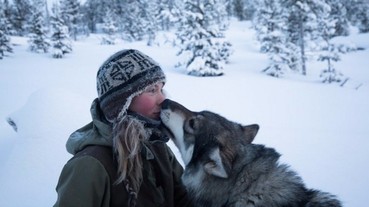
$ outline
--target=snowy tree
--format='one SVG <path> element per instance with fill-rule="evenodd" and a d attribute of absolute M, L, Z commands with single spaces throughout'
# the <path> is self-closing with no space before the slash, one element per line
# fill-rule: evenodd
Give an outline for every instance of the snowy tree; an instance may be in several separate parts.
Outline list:
<path fill-rule="evenodd" d="M 157 30 L 156 25 L 157 27 L 157 22 L 155 18 L 155 13 L 153 13 L 153 8 L 155 1 L 148 1 L 140 0 L 136 1 L 126 0 L 119 0 L 116 8 L 117 16 L 121 17 L 118 22 L 121 33 L 123 39 L 130 41 L 139 41 L 144 40 L 146 37 L 149 45 L 154 37 Z"/>
<path fill-rule="evenodd" d="M 66 24 L 70 33 L 70 36 L 75 40 L 77 40 L 78 31 L 81 29 L 79 29 L 80 13 L 80 5 L 79 0 L 60 0 L 60 5 L 61 15 L 63 20 Z"/>
<path fill-rule="evenodd" d="M 41 10 L 44 8 L 43 5 L 43 1 L 37 1 L 33 7 L 32 8 L 31 24 L 29 30 L 30 31 L 29 36 L 29 47 L 30 51 L 39 53 L 40 52 L 44 52 L 44 53 L 48 52 L 48 49 L 50 45 L 49 41 L 47 37 L 47 29 L 45 26 L 44 18 L 43 14 Z"/>
<path fill-rule="evenodd" d="M 330 19 L 334 20 L 335 22 L 335 32 L 332 36 L 332 37 L 339 36 L 345 36 L 349 35 L 349 21 L 347 15 L 347 9 L 343 3 L 342 4 L 342 0 L 326 0 L 328 5 L 330 6 Z"/>
<path fill-rule="evenodd" d="M 256 4 L 258 9 L 256 10 L 253 22 L 254 27 L 256 30 L 258 38 L 261 44 L 261 51 L 265 53 L 269 56 L 270 63 L 268 67 L 263 70 L 266 74 L 276 77 L 280 77 L 282 76 L 291 69 L 292 60 L 295 56 L 296 46 L 288 41 L 288 24 L 286 24 L 289 20 L 289 14 L 285 8 L 281 4 L 279 0 L 263 0 L 265 1 L 260 1 Z"/>
<path fill-rule="evenodd" d="M 198 76 L 217 76 L 223 74 L 223 68 L 230 55 L 231 49 L 231 44 L 224 39 L 224 31 L 228 25 L 223 22 L 227 22 L 226 9 L 226 4 L 224 1 L 208 0 L 186 0 L 181 21 L 176 36 L 179 41 L 178 45 L 179 49 L 178 55 L 182 56 L 183 60 L 177 66 L 185 66 L 188 74 Z"/>
<path fill-rule="evenodd" d="M 68 28 L 61 17 L 58 4 L 56 3 L 54 4 L 53 4 L 51 20 L 52 30 L 51 42 L 52 46 L 52 56 L 55 58 L 61 58 L 66 54 L 72 52 L 72 47 L 71 40 L 69 35 Z"/>
<path fill-rule="evenodd" d="M 116 42 L 116 34 L 118 29 L 115 24 L 116 24 L 115 19 L 115 15 L 112 10 L 109 9 L 106 13 L 106 15 L 104 19 L 104 23 L 103 28 L 104 35 L 102 38 L 101 44 L 114 45 Z"/>
<path fill-rule="evenodd" d="M 369 31 L 369 4 L 367 5 L 365 10 L 362 10 L 363 14 L 362 12 L 362 18 L 360 19 L 360 23 L 358 25 L 359 31 L 362 33 L 368 33 Z"/>
<path fill-rule="evenodd" d="M 16 35 L 16 30 L 15 32 L 14 27 L 12 23 L 12 20 L 15 19 L 14 14 L 15 13 L 14 8 L 10 4 L 8 0 L 4 0 L 4 3 L 0 2 L 1 8 L 3 9 L 3 13 L 5 20 L 4 19 L 6 26 L 7 34 L 10 35 Z"/>
<path fill-rule="evenodd" d="M 15 14 L 13 15 L 12 22 L 13 27 L 17 34 L 17 35 L 24 36 L 28 33 L 27 27 L 29 22 L 29 20 L 31 20 L 32 13 L 31 8 L 32 10 L 32 5 L 30 1 L 31 0 L 13 0 L 14 8 L 14 12 Z"/>
<path fill-rule="evenodd" d="M 369 1 L 367 0 L 342 0 L 347 10 L 347 17 L 352 24 L 358 27 L 361 33 L 365 33 L 369 32 Z"/>
<path fill-rule="evenodd" d="M 259 3 L 261 3 L 259 1 L 249 0 L 231 0 L 228 6 L 228 15 L 236 17 L 238 20 L 243 21 L 248 20 L 252 20 L 253 17 L 256 9 L 255 10 L 255 6 Z"/>
<path fill-rule="evenodd" d="M 1 59 L 5 56 L 5 52 L 12 53 L 13 51 L 10 42 L 10 38 L 7 31 L 8 25 L 7 19 L 5 17 L 4 11 L 1 7 L 0 10 L 0 59 Z"/>
<path fill-rule="evenodd" d="M 169 0 L 157 0 L 156 4 L 155 4 L 153 9 L 152 9 L 157 21 L 158 29 L 161 30 L 168 30 L 178 22 L 179 18 L 181 18 L 180 14 L 182 13 L 180 11 L 182 7 L 182 3 L 181 1 Z"/>
<path fill-rule="evenodd" d="M 257 1 L 251 0 L 243 0 L 244 2 L 244 7 L 245 5 L 244 11 L 244 15 L 247 21 L 248 20 L 252 20 L 255 14 L 256 9 Z"/>
<path fill-rule="evenodd" d="M 323 35 L 327 43 L 331 38 L 338 35 L 348 35 L 348 22 L 345 16 L 344 6 L 337 0 L 327 0 L 323 1 L 307 0 L 264 0 L 255 2 L 255 12 L 253 24 L 257 32 L 258 39 L 261 43 L 261 51 L 267 53 L 272 63 L 264 70 L 267 74 L 278 77 L 289 71 L 295 71 L 299 72 L 303 75 L 307 75 L 306 60 L 306 51 L 312 49 L 317 46 L 321 45 Z M 324 48 L 325 51 L 331 51 L 332 46 L 328 43 Z M 330 26 L 329 34 L 322 25 Z M 332 61 L 336 59 L 332 57 L 328 59 Z M 322 59 L 326 60 L 327 56 Z"/>
<path fill-rule="evenodd" d="M 286 35 L 287 36 L 285 44 L 287 48 L 289 48 L 291 52 L 288 53 L 289 57 L 289 61 L 288 65 L 291 70 L 299 72 L 303 75 L 307 75 L 306 61 L 307 57 L 305 52 L 314 46 L 319 44 L 322 31 L 318 27 L 321 18 L 324 16 L 328 19 L 332 19 L 331 12 L 331 8 L 325 1 L 305 0 L 277 0 L 280 2 L 280 6 L 283 8 L 281 14 L 276 16 L 288 16 L 287 21 L 284 22 L 287 26 Z"/>
<path fill-rule="evenodd" d="M 245 10 L 244 0 L 232 0 L 230 4 L 229 5 L 228 9 L 230 14 L 236 17 L 237 17 L 238 20 L 243 21 L 246 19 L 245 14 L 244 8 Z"/>
<path fill-rule="evenodd" d="M 343 74 L 336 70 L 334 66 L 333 62 L 336 62 L 340 60 L 339 51 L 337 47 L 333 44 L 332 45 L 331 40 L 332 36 L 336 33 L 337 26 L 336 28 L 336 20 L 330 19 L 329 20 L 328 15 L 320 17 L 319 28 L 318 28 L 321 32 L 322 43 L 320 44 L 321 46 L 321 53 L 318 59 L 318 61 L 327 62 L 327 68 L 323 69 L 323 70 L 320 76 L 323 83 L 327 83 L 340 82 L 344 81 L 344 77 Z"/>
<path fill-rule="evenodd" d="M 337 83 L 344 81 L 345 76 L 344 78 L 343 74 L 335 69 L 333 62 L 336 62 L 340 60 L 339 53 L 337 49 L 334 44 L 333 44 L 328 41 L 329 42 L 325 42 L 324 46 L 322 46 L 322 51 L 318 59 L 318 61 L 322 61 L 322 62 L 326 61 L 327 65 L 327 68 L 323 69 L 320 75 L 321 81 L 324 83 L 328 83 L 339 82 Z"/>
<path fill-rule="evenodd" d="M 103 21 L 104 14 L 106 14 L 106 3 L 105 1 L 97 0 L 86 0 L 84 4 L 81 7 L 81 13 L 83 17 L 83 21 L 86 23 L 88 28 L 90 32 L 95 33 L 97 32 L 97 27 L 95 26 L 99 23 L 102 23 Z"/>
<path fill-rule="evenodd" d="M 5 32 L 0 29 L 0 59 L 3 59 L 4 55 L 5 57 L 5 52 L 12 53 L 13 51 L 13 50 L 10 44 L 10 37 L 4 33 Z"/>
<path fill-rule="evenodd" d="M 150 46 L 154 44 L 156 37 L 157 32 L 160 30 L 160 26 L 161 26 L 159 21 L 160 15 L 160 14 L 156 12 L 161 10 L 160 6 L 164 5 L 162 4 L 156 4 L 161 1 L 159 0 L 155 1 L 148 1 L 143 3 L 144 6 L 146 11 L 143 16 L 144 21 L 143 22 L 144 27 L 144 31 L 147 41 L 147 45 Z"/>
<path fill-rule="evenodd" d="M 309 46 L 308 44 L 313 37 L 312 32 L 316 31 L 317 25 L 316 19 L 319 14 L 320 9 L 315 9 L 316 5 L 313 4 L 318 1 L 308 0 L 288 0 L 281 5 L 289 10 L 289 15 L 287 23 L 288 27 L 288 37 L 287 42 L 294 44 L 296 49 L 294 55 L 291 59 L 290 68 L 294 71 L 300 72 L 303 76 L 307 74 L 306 61 L 306 51 Z"/>

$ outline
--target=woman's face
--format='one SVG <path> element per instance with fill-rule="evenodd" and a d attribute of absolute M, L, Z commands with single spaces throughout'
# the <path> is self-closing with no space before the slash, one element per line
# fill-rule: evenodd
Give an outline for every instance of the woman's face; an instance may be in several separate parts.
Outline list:
<path fill-rule="evenodd" d="M 157 120 L 160 119 L 161 104 L 165 99 L 165 95 L 164 95 L 162 90 L 164 85 L 163 83 L 158 83 L 149 87 L 141 94 L 133 98 L 129 108 L 130 110 L 135 112 L 146 117 Z"/>

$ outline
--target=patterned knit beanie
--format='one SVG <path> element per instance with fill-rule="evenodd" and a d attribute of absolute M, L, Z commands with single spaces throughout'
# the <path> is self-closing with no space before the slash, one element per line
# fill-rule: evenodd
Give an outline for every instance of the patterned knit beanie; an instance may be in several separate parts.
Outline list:
<path fill-rule="evenodd" d="M 156 83 L 161 82 L 165 83 L 165 76 L 159 65 L 150 57 L 137 50 L 130 49 L 128 50 L 123 50 L 116 53 L 110 57 L 102 64 L 97 73 L 97 89 L 100 106 L 106 118 L 111 122 L 121 120 L 126 114 L 129 106 L 133 98 L 143 92 L 148 87 Z"/>

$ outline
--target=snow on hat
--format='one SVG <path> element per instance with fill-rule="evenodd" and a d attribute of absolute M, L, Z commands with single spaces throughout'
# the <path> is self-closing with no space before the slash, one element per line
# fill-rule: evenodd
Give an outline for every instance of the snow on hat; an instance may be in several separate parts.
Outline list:
<path fill-rule="evenodd" d="M 126 115 L 127 110 L 133 98 L 143 92 L 148 87 L 158 82 L 165 82 L 165 75 L 159 65 L 150 57 L 137 50 L 130 49 L 128 50 L 122 50 L 114 54 L 105 61 L 100 67 L 97 73 L 97 91 L 101 109 L 108 120 L 112 122 L 117 119 L 119 120 Z"/>

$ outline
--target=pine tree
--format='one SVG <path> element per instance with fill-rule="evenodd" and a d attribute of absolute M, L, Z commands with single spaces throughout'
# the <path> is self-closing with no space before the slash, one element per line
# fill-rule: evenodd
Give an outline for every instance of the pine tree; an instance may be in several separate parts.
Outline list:
<path fill-rule="evenodd" d="M 156 0 L 154 1 L 147 1 L 147 6 L 148 22 L 150 26 L 148 26 L 146 31 L 148 40 L 148 45 L 152 45 L 155 42 L 157 33 L 161 31 L 167 31 L 176 26 L 180 19 L 184 17 L 181 15 L 181 11 L 184 7 L 182 1 L 170 0 Z"/>
<path fill-rule="evenodd" d="M 319 21 L 319 26 L 318 28 L 321 32 L 321 39 L 322 39 L 320 56 L 319 55 L 318 61 L 327 62 L 327 68 L 323 69 L 320 76 L 323 83 L 327 83 L 340 82 L 344 81 L 344 77 L 343 74 L 336 70 L 333 63 L 340 60 L 339 51 L 337 47 L 331 42 L 331 38 L 333 37 L 336 32 L 337 27 L 336 20 L 333 19 L 328 15 L 324 16 L 320 16 Z"/>
<path fill-rule="evenodd" d="M 68 29 L 70 33 L 70 36 L 74 39 L 72 40 L 77 40 L 78 33 L 79 29 L 80 15 L 80 5 L 79 0 L 60 0 L 60 5 L 61 15 L 63 20 L 68 27 Z"/>
<path fill-rule="evenodd" d="M 342 0 L 347 10 L 347 17 L 352 24 L 358 27 L 360 33 L 368 33 L 369 31 L 369 1 L 367 0 Z"/>
<path fill-rule="evenodd" d="M 294 71 L 300 72 L 303 76 L 307 74 L 306 61 L 306 56 L 307 44 L 309 36 L 310 31 L 314 30 L 314 19 L 315 17 L 309 6 L 309 1 L 300 0 L 296 1 L 292 0 L 291 1 L 285 2 L 282 6 L 290 11 L 287 24 L 288 26 L 288 37 L 287 42 L 294 45 L 296 48 L 293 59 L 291 58 L 290 68 Z"/>
<path fill-rule="evenodd" d="M 81 6 L 81 13 L 83 17 L 83 21 L 86 23 L 88 28 L 90 32 L 95 33 L 97 32 L 97 27 L 96 25 L 103 22 L 103 18 L 106 11 L 105 1 L 99 0 L 86 0 L 84 4 L 82 5 Z"/>
<path fill-rule="evenodd" d="M 180 13 L 181 7 L 180 3 L 182 3 L 181 1 L 169 0 L 157 0 L 152 10 L 155 17 L 156 17 L 158 30 L 163 30 L 167 31 L 178 22 L 178 19 L 181 18 Z"/>
<path fill-rule="evenodd" d="M 324 51 L 331 51 L 328 56 L 327 53 L 319 59 L 326 61 L 328 57 L 330 63 L 328 68 L 332 68 L 332 61 L 336 60 L 332 50 L 333 46 L 330 44 L 329 39 L 337 35 L 346 35 L 348 26 L 346 19 L 340 16 L 345 15 L 344 11 L 336 11 L 343 6 L 336 0 L 319 1 L 309 0 L 265 0 L 257 2 L 254 23 L 258 38 L 261 42 L 261 48 L 262 52 L 266 52 L 270 58 L 271 64 L 264 70 L 267 74 L 278 77 L 291 70 L 300 72 L 304 75 L 307 75 L 306 62 L 306 50 L 309 50 L 311 45 L 320 45 L 323 37 L 325 42 Z M 328 24 L 330 33 L 327 32 Z M 331 7 L 328 3 L 332 4 Z"/>
<path fill-rule="evenodd" d="M 157 23 L 155 13 L 153 9 L 155 1 L 151 1 L 139 0 L 135 1 L 127 0 L 119 0 L 116 8 L 117 16 L 121 17 L 118 21 L 120 31 L 123 39 L 130 41 L 141 41 L 147 38 L 148 42 L 148 45 L 152 43 L 152 41 L 155 37 L 157 29 Z"/>
<path fill-rule="evenodd" d="M 159 30 L 160 25 L 159 20 L 160 14 L 157 13 L 158 10 L 161 10 L 160 6 L 163 4 L 157 4 L 158 0 L 155 1 L 143 1 L 143 5 L 145 9 L 145 12 L 143 12 L 143 20 L 145 20 L 141 23 L 144 25 L 144 31 L 143 29 L 144 36 L 147 40 L 147 45 L 150 46 L 154 44 L 156 37 L 156 35 Z"/>
<path fill-rule="evenodd" d="M 116 34 L 118 29 L 117 29 L 115 21 L 115 15 L 110 8 L 106 13 L 106 15 L 104 19 L 104 23 L 103 28 L 104 35 L 102 38 L 101 44 L 114 45 L 116 42 Z"/>
<path fill-rule="evenodd" d="M 287 25 L 289 14 L 285 8 L 281 5 L 279 0 L 266 0 L 264 1 L 258 1 L 257 8 L 254 19 L 253 24 L 257 32 L 258 38 L 261 43 L 261 51 L 265 53 L 269 56 L 270 63 L 268 67 L 263 70 L 266 74 L 276 77 L 280 77 L 290 70 L 293 60 L 292 60 L 295 56 L 296 47 L 288 41 L 288 35 L 287 31 L 288 29 Z"/>
<path fill-rule="evenodd" d="M 9 4 L 9 0 L 4 0 L 4 3 L 0 3 L 0 5 L 2 5 L 4 17 L 5 18 L 7 34 L 10 35 L 16 35 L 16 32 L 12 23 L 12 20 L 15 18 L 14 15 L 15 12 L 13 6 Z"/>
<path fill-rule="evenodd" d="M 13 51 L 13 50 L 10 43 L 10 38 L 8 35 L 8 30 L 7 32 L 8 25 L 7 20 L 5 17 L 4 11 L 1 7 L 0 9 L 0 59 L 1 59 L 5 56 L 5 52 L 12 53 Z"/>
<path fill-rule="evenodd" d="M 244 1 L 242 0 L 233 0 L 231 6 L 230 4 L 229 9 L 233 16 L 238 17 L 236 18 L 240 21 L 244 21 L 246 19 L 245 17 L 245 13 L 244 9 L 245 9 Z"/>
<path fill-rule="evenodd" d="M 363 11 L 362 17 L 359 25 L 359 31 L 362 33 L 368 33 L 369 31 L 369 2 L 367 6 L 366 4 L 366 9 L 364 10 Z"/>
<path fill-rule="evenodd" d="M 30 51 L 40 53 L 38 52 L 42 52 L 47 53 L 50 45 L 49 41 L 47 37 L 47 29 L 45 28 L 45 24 L 43 14 L 41 10 L 45 7 L 43 7 L 43 2 L 41 1 L 37 1 L 33 7 L 32 10 L 31 22 L 32 22 L 29 29 L 30 30 L 28 44 L 29 42 L 29 47 Z"/>
<path fill-rule="evenodd" d="M 185 66 L 188 74 L 198 76 L 217 76 L 223 74 L 223 68 L 230 55 L 231 49 L 231 44 L 225 40 L 223 31 L 228 27 L 224 22 L 227 22 L 226 16 L 224 16 L 226 3 L 224 1 L 204 0 L 186 0 L 182 20 L 176 33 L 177 38 L 180 42 L 177 44 L 180 48 L 178 54 L 185 59 L 176 66 Z"/>
<path fill-rule="evenodd" d="M 330 8 L 330 19 L 334 20 L 335 22 L 335 32 L 332 36 L 332 37 L 339 36 L 345 36 L 349 35 L 349 23 L 346 6 L 342 3 L 342 0 L 326 0 L 326 1 Z"/>
<path fill-rule="evenodd" d="M 58 4 L 56 3 L 54 4 L 53 4 L 51 20 L 51 24 L 53 29 L 52 32 L 51 40 L 52 48 L 52 56 L 55 58 L 61 58 L 66 54 L 72 52 L 72 47 L 71 40 L 69 36 L 68 28 L 61 17 Z"/>
<path fill-rule="evenodd" d="M 330 6 L 324 1 L 306 0 L 287 0 L 282 2 L 282 7 L 289 11 L 287 24 L 288 26 L 287 34 L 288 34 L 287 42 L 289 46 L 294 52 L 291 54 L 289 66 L 293 71 L 298 71 L 303 75 L 307 75 L 306 58 L 306 51 L 311 49 L 310 47 L 313 45 L 319 45 L 321 35 L 322 31 L 317 29 L 320 21 L 319 19 L 323 16 L 325 16 L 332 19 Z"/>
<path fill-rule="evenodd" d="M 15 14 L 13 16 L 12 23 L 13 27 L 16 32 L 16 34 L 22 36 L 26 36 L 29 31 L 27 29 L 28 24 L 33 22 L 28 22 L 31 20 L 32 12 L 32 5 L 30 1 L 31 0 L 13 0 L 14 8 L 15 8 L 14 11 Z"/>

